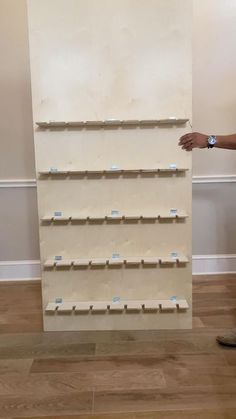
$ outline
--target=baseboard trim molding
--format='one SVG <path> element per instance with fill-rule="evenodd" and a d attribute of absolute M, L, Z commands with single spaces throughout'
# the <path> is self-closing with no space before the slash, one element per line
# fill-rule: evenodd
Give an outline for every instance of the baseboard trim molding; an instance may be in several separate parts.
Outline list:
<path fill-rule="evenodd" d="M 0 179 L 0 188 L 26 188 L 31 187 L 36 188 L 36 179 L 9 179 L 3 180 L 5 179 Z"/>
<path fill-rule="evenodd" d="M 236 273 L 236 254 L 219 254 L 215 255 L 193 255 L 193 268 L 192 270 L 194 275 L 208 275 L 234 273 Z"/>
<path fill-rule="evenodd" d="M 41 268 L 40 261 L 36 260 L 22 260 L 20 261 L 0 261 L 0 281 L 31 280 L 37 280 L 41 278 Z"/>
<path fill-rule="evenodd" d="M 221 274 L 236 273 L 236 254 L 224 255 L 193 255 L 193 275 L 208 275 Z M 39 280 L 41 277 L 41 266 L 39 260 L 23 260 L 19 261 L 0 261 L 0 281 L 33 280 Z"/>
<path fill-rule="evenodd" d="M 234 175 L 214 175 L 204 176 L 206 175 L 200 176 L 193 176 L 192 181 L 193 184 L 199 184 L 220 183 L 235 183 L 236 181 L 236 174 L 232 174 Z M 36 179 L 0 179 L 0 188 L 33 188 L 31 187 L 36 188 Z"/>
<path fill-rule="evenodd" d="M 193 184 L 200 184 L 219 183 L 235 183 L 236 181 L 236 175 L 234 174 L 232 175 L 214 175 L 204 176 L 193 176 L 192 181 Z"/>

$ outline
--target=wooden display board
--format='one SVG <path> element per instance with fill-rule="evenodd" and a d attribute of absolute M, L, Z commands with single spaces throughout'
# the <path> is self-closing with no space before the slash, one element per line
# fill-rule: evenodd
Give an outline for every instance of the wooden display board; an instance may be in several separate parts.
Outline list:
<path fill-rule="evenodd" d="M 46 330 L 82 330 L 191 328 L 191 156 L 178 147 L 179 137 L 190 130 L 191 106 L 191 2 L 187 0 L 124 1 L 60 0 L 40 1 L 28 0 L 35 144 L 42 271 L 44 326 Z"/>

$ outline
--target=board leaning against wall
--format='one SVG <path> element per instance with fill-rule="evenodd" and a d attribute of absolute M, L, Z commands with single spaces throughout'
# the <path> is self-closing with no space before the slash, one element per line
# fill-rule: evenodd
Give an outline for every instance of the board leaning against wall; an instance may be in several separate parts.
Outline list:
<path fill-rule="evenodd" d="M 178 138 L 190 130 L 191 112 L 191 0 L 99 0 L 28 0 L 28 6 L 35 147 L 37 176 L 44 326 L 46 330 L 81 330 L 189 328 L 191 323 L 191 156 L 178 147 Z"/>

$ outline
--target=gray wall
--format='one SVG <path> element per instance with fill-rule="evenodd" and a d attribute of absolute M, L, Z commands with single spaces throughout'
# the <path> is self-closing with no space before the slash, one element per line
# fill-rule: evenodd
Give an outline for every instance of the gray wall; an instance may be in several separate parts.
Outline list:
<path fill-rule="evenodd" d="M 32 122 L 28 44 L 26 0 L 0 0 L 0 45 L 1 57 L 0 90 L 1 97 L 0 124 L 0 261 L 39 259 L 36 187 L 14 187 L 13 181 L 35 179 Z M 235 121 L 236 98 L 234 92 L 236 65 L 235 41 L 236 33 L 235 21 L 236 13 L 236 0 L 194 0 L 194 52 L 193 75 L 193 129 L 211 133 L 236 132 Z M 202 255 L 207 254 L 229 254 L 236 253 L 235 201 L 236 183 L 195 183 L 193 184 L 193 253 Z M 223 181 L 227 180 L 226 175 L 236 175 L 236 152 L 213 150 L 198 150 L 193 153 L 194 176 L 205 176 L 208 182 L 208 177 L 220 175 Z"/>

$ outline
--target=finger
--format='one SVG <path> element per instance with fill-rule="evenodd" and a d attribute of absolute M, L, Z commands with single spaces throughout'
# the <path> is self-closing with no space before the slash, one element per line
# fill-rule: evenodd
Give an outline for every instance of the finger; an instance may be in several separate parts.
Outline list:
<path fill-rule="evenodd" d="M 191 141 L 192 138 L 192 134 L 188 134 L 180 138 L 179 145 L 182 145 L 187 143 L 187 142 Z"/>
<path fill-rule="evenodd" d="M 192 141 L 188 141 L 190 142 L 183 144 L 182 149 L 187 150 L 194 148 L 194 145 Z"/>
<path fill-rule="evenodd" d="M 186 134 L 182 136 L 181 135 L 181 139 L 184 139 L 185 138 L 193 135 L 193 133 L 188 133 Z"/>
<path fill-rule="evenodd" d="M 183 148 L 182 146 L 182 148 L 183 150 L 188 152 L 191 151 L 192 151 L 193 147 L 191 146 L 189 147 L 187 147 Z"/>

